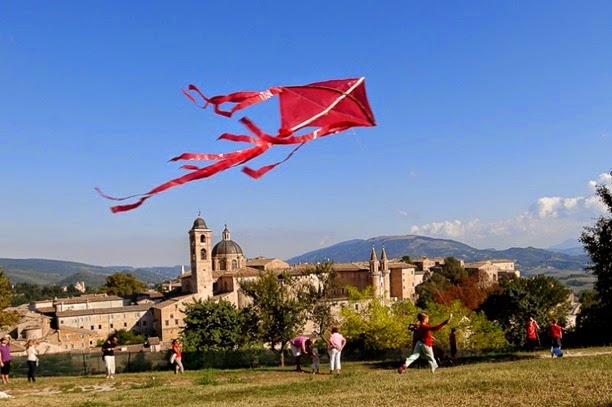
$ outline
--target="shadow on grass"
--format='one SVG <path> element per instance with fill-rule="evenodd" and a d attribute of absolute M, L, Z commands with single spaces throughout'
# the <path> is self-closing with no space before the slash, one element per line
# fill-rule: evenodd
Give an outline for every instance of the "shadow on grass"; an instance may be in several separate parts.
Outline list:
<path fill-rule="evenodd" d="M 457 358 L 454 360 L 450 360 L 442 361 L 439 365 L 440 368 L 450 368 L 457 366 L 471 364 L 486 363 L 507 362 L 523 360 L 538 359 L 540 358 L 540 354 L 536 352 L 531 353 L 513 353 L 491 354 L 475 356 L 469 356 Z M 371 369 L 385 369 L 394 370 L 400 367 L 406 358 L 402 358 L 394 361 L 390 360 L 363 363 Z M 428 368 L 428 363 L 421 358 L 412 364 L 409 368 Z"/>

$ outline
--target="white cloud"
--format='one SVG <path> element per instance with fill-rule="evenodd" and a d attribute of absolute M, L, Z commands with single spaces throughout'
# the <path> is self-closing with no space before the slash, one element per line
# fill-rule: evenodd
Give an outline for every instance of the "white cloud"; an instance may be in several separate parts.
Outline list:
<path fill-rule="evenodd" d="M 432 222 L 427 224 L 411 226 L 410 233 L 426 235 L 434 237 L 455 239 L 479 247 L 487 247 L 506 248 L 512 246 L 526 246 L 547 247 L 568 238 L 574 238 L 578 236 L 586 225 L 590 224 L 593 218 L 605 212 L 606 208 L 597 195 L 593 195 L 586 197 L 540 197 L 530 209 L 514 217 L 491 222 L 484 222 L 477 218 L 467 221 L 457 219 Z M 612 174 L 600 174 L 597 181 L 589 181 L 590 187 L 600 184 L 612 185 Z"/>

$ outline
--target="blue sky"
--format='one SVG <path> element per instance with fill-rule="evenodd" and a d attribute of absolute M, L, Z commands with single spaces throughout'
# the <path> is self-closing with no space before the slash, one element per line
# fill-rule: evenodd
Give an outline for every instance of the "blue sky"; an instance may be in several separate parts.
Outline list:
<path fill-rule="evenodd" d="M 0 10 L 0 257 L 65 259 L 100 265 L 175 265 L 188 263 L 187 232 L 200 211 L 218 241 L 225 223 L 249 258 L 260 255 L 287 258 L 349 239 L 412 233 L 454 239 L 478 248 L 547 247 L 574 238 L 601 213 L 592 185 L 610 182 L 612 147 L 612 31 L 610 2 L 394 1 L 259 1 L 103 2 L 99 1 L 4 1 Z M 113 196 L 137 194 L 181 174 L 179 166 L 166 160 L 183 152 L 224 152 L 236 148 L 233 143 L 215 140 L 221 132 L 242 130 L 236 119 L 245 115 L 272 133 L 279 125 L 277 99 L 245 110 L 233 120 L 196 108 L 179 91 L 191 82 L 210 95 L 365 75 L 368 94 L 378 125 L 372 128 L 357 128 L 307 144 L 291 159 L 255 182 L 236 169 L 159 194 L 134 211 L 112 215 L 109 203 L 94 192 L 96 185 Z M 279 148 L 257 159 L 261 165 L 280 159 L 289 151 Z"/>

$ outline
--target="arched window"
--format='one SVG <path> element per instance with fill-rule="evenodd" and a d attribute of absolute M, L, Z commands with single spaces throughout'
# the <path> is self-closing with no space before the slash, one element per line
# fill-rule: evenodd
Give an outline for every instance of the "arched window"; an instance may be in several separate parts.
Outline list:
<path fill-rule="evenodd" d="M 220 269 L 222 270 L 226 270 L 226 262 L 225 260 L 221 260 L 220 263 Z"/>
<path fill-rule="evenodd" d="M 201 249 L 200 253 L 201 257 L 200 255 L 201 260 L 206 260 L 207 258 L 207 254 L 206 249 Z"/>
<path fill-rule="evenodd" d="M 238 264 L 237 260 L 233 259 L 235 260 L 232 260 L 232 269 L 236 269 L 238 268 Z"/>
<path fill-rule="evenodd" d="M 201 244 L 205 244 L 206 243 L 206 239 L 205 235 L 201 235 L 200 238 L 200 242 Z"/>

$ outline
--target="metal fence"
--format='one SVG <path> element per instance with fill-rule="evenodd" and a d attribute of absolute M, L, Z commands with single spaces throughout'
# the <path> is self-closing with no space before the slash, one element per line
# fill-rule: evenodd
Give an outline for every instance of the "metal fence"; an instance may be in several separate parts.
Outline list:
<path fill-rule="evenodd" d="M 232 368 L 253 368 L 265 366 L 279 366 L 278 356 L 270 351 L 262 350 L 252 351 L 210 352 L 183 352 L 182 360 L 185 369 L 192 370 L 211 368 L 225 369 Z M 73 376 L 101 374 L 105 373 L 105 365 L 102 357 L 102 353 L 98 348 L 89 352 L 76 352 L 56 354 L 44 354 L 39 356 L 40 361 L 36 371 L 37 376 Z M 171 352 L 132 352 L 124 351 L 115 353 L 116 372 L 137 372 L 171 370 L 173 368 L 170 362 Z M 11 375 L 16 377 L 27 376 L 27 357 L 12 357 L 12 364 Z M 289 364 L 293 364 L 293 358 L 287 353 L 284 358 Z"/>
<path fill-rule="evenodd" d="M 276 354 L 268 350 L 242 350 L 238 351 L 183 352 L 182 362 L 186 370 L 213 369 L 254 368 L 270 366 L 279 366 L 279 360 Z M 96 348 L 88 352 L 76 352 L 56 354 L 44 354 L 39 356 L 40 362 L 36 372 L 37 376 L 75 376 L 105 374 L 105 366 L 100 349 Z M 163 371 L 174 369 L 170 362 L 171 351 L 161 352 L 136 352 L 123 351 L 115 353 L 116 373 L 129 372 Z M 366 360 L 390 361 L 395 360 L 400 360 L 406 355 L 407 351 L 386 351 L 374 353 L 365 353 L 350 350 L 343 352 L 342 358 L 347 361 Z M 12 358 L 11 375 L 15 377 L 26 377 L 28 368 L 26 356 Z M 294 359 L 290 351 L 286 351 L 284 354 L 285 366 L 294 366 Z M 321 364 L 328 364 L 327 352 L 323 351 L 321 355 Z M 302 361 L 303 367 L 309 367 L 311 358 L 306 357 Z"/>

